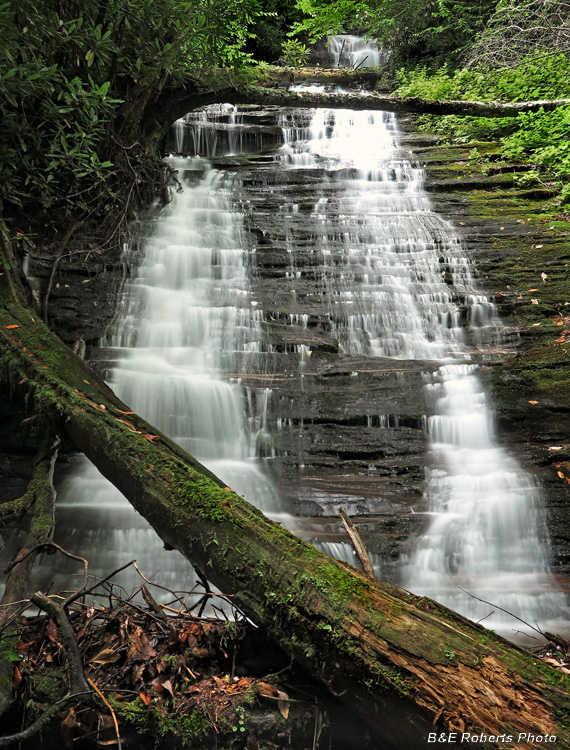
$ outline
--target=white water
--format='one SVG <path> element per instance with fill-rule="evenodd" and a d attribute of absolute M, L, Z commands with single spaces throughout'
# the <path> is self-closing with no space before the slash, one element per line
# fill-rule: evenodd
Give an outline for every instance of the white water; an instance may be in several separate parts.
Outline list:
<path fill-rule="evenodd" d="M 352 35 L 337 35 L 329 37 L 328 42 L 328 49 L 334 56 L 334 65 L 337 67 L 351 67 L 355 68 L 364 67 L 377 67 L 385 63 L 388 58 L 387 54 L 378 48 L 376 40 L 371 39 L 367 41 L 364 38 Z"/>
<path fill-rule="evenodd" d="M 531 478 L 498 446 L 493 429 L 492 413 L 468 351 L 494 339 L 498 326 L 491 303 L 475 289 L 470 264 L 452 227 L 434 213 L 423 187 L 423 171 L 412 165 L 400 149 L 395 116 L 379 113 L 316 110 L 312 115 L 294 113 L 282 116 L 285 144 L 279 156 L 288 169 L 321 169 L 343 186 L 340 195 L 316 194 L 312 219 L 320 228 L 311 249 L 322 268 L 332 330 L 345 353 L 442 362 L 438 372 L 425 378 L 434 413 L 424 418 L 431 445 L 431 467 L 425 481 L 431 523 L 413 551 L 402 580 L 414 592 L 427 594 L 477 620 L 491 610 L 460 591 L 459 586 L 546 628 L 555 630 L 565 607 L 565 597 L 556 590 L 548 570 L 546 540 L 540 520 L 540 498 Z M 230 175 L 223 176 L 202 160 L 173 159 L 170 164 L 186 173 L 185 187 L 161 213 L 142 251 L 142 263 L 126 287 L 123 304 L 109 345 L 117 358 L 110 383 L 123 400 L 199 458 L 233 488 L 271 514 L 280 509 L 273 487 L 254 456 L 272 456 L 266 417 L 270 392 L 243 390 L 235 379 L 261 350 L 261 314 L 250 294 L 242 213 L 235 208 L 240 184 Z M 65 547 L 88 554 L 97 551 L 98 573 L 102 574 L 135 557 L 146 574 L 167 585 L 184 588 L 190 566 L 176 553 L 162 551 L 161 541 L 120 495 L 85 461 L 60 490 L 57 540 Z M 219 141 L 195 131 L 196 146 L 217 154 Z M 511 635 L 512 624 L 497 616 L 484 622 Z M 470 325 L 464 330 L 458 299 L 463 301 Z M 308 316 L 299 313 L 289 322 L 307 326 Z M 241 151 L 244 143 L 232 135 L 230 150 Z M 290 278 L 296 278 L 295 250 L 292 246 Z M 229 109 L 221 113 L 236 123 L 240 115 Z M 133 577 L 122 580 L 127 588 L 139 582 Z M 344 546 L 335 545 L 336 553 L 346 558 Z"/>
<path fill-rule="evenodd" d="M 286 142 L 281 155 L 294 168 L 324 168 L 347 177 L 344 196 L 331 206 L 324 195 L 315 202 L 314 215 L 321 223 L 322 236 L 314 239 L 324 267 L 332 326 L 345 353 L 443 362 L 435 374 L 424 378 L 434 413 L 424 419 L 431 446 L 431 466 L 426 475 L 426 498 L 431 519 L 424 535 L 416 544 L 402 573 L 402 585 L 416 593 L 427 595 L 476 620 L 485 618 L 485 625 L 512 637 L 514 630 L 531 631 L 497 609 L 474 599 L 470 593 L 547 630 L 564 629 L 567 618 L 566 598 L 557 588 L 548 566 L 548 541 L 541 517 L 540 494 L 531 477 L 496 443 L 492 410 L 468 351 L 496 338 L 499 325 L 492 305 L 475 287 L 470 263 L 452 226 L 434 213 L 422 185 L 423 173 L 400 154 L 395 116 L 378 113 L 316 110 L 310 124 L 291 115 L 284 121 Z M 467 309 L 468 331 L 460 325 L 461 311 L 456 301 L 459 296 Z"/>
<path fill-rule="evenodd" d="M 117 356 L 109 384 L 124 402 L 183 447 L 248 500 L 270 514 L 278 510 L 278 500 L 270 480 L 255 459 L 257 453 L 267 454 L 266 410 L 267 394 L 246 397 L 240 385 L 222 374 L 247 372 L 249 356 L 259 351 L 261 314 L 250 300 L 247 275 L 247 255 L 242 216 L 234 205 L 235 179 L 210 168 L 207 160 L 172 158 L 168 161 L 184 186 L 159 213 L 152 231 L 142 247 L 142 261 L 124 291 L 122 305 L 107 348 Z M 97 571 L 105 574 L 134 557 L 147 576 L 156 574 L 160 584 L 181 587 L 191 568 L 178 553 L 165 552 L 157 535 L 137 516 L 122 495 L 84 459 L 59 491 L 57 541 L 64 546 L 97 557 Z M 120 579 L 126 588 L 137 583 L 136 575 L 126 573 Z"/>

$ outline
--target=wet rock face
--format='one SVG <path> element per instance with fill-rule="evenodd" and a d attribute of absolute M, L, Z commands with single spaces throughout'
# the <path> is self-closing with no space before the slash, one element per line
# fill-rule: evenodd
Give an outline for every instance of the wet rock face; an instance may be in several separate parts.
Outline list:
<path fill-rule="evenodd" d="M 72 346 L 81 342 L 83 350 L 86 345 L 95 345 L 104 334 L 116 314 L 119 294 L 123 280 L 130 272 L 120 247 L 98 248 L 95 239 L 77 237 L 72 248 L 60 261 L 47 304 L 47 315 L 48 323 L 66 343 Z M 38 247 L 30 252 L 25 268 L 26 277 L 34 300 L 35 307 L 44 314 L 46 302 L 46 294 L 53 263 L 53 256 L 42 253 Z"/>

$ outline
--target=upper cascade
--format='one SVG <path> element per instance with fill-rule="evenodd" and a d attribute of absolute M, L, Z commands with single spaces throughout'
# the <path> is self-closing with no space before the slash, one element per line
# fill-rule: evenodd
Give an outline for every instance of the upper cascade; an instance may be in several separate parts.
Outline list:
<path fill-rule="evenodd" d="M 334 67 L 358 68 L 362 67 L 371 68 L 378 67 L 386 63 L 389 57 L 389 53 L 379 47 L 376 39 L 368 39 L 355 35 L 343 34 L 328 37 L 328 50 L 334 57 Z"/>

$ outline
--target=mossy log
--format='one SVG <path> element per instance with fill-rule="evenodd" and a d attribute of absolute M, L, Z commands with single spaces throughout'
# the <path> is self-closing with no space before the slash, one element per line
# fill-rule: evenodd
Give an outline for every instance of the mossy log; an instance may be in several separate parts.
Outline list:
<path fill-rule="evenodd" d="M 313 70 L 300 69 L 290 75 L 288 81 L 283 81 L 282 75 L 276 75 L 273 85 L 268 75 L 260 82 L 265 85 L 235 86 L 213 86 L 209 91 L 199 90 L 191 85 L 164 93 L 153 107 L 154 116 L 148 119 L 154 125 L 160 122 L 164 128 L 193 109 L 213 103 L 250 104 L 269 106 L 308 108 L 334 108 L 358 110 L 379 110 L 388 112 L 499 118 L 515 117 L 522 113 L 552 110 L 570 104 L 570 99 L 538 100 L 523 102 L 472 101 L 427 99 L 419 97 L 401 97 L 396 95 L 371 91 L 355 91 L 348 93 L 329 93 L 310 91 L 293 91 L 288 88 L 290 84 L 315 80 L 321 83 L 327 82 L 333 85 L 342 85 L 359 82 L 362 76 L 358 71 L 353 74 L 335 75 L 338 71 L 330 71 L 328 76 L 323 70 L 316 76 Z"/>
<path fill-rule="evenodd" d="M 37 314 L 26 305 L 19 284 L 9 269 L 0 276 L 0 376 L 15 389 L 24 389 L 39 411 L 52 416 L 75 444 L 145 517 L 166 543 L 178 549 L 222 591 L 234 595 L 234 603 L 335 695 L 370 724 L 392 748 L 425 748 L 429 732 L 451 731 L 513 737 L 495 741 L 497 747 L 526 747 L 528 734 L 558 736 L 557 750 L 570 748 L 567 726 L 570 722 L 570 680 L 521 649 L 429 600 L 372 580 L 348 566 L 331 559 L 264 516 L 176 445 L 124 405 L 93 371 L 44 326 Z"/>

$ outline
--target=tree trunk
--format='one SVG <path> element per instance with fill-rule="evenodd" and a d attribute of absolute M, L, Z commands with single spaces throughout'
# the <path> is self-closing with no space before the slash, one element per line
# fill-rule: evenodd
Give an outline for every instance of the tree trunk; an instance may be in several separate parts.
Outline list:
<path fill-rule="evenodd" d="M 25 389 L 39 410 L 58 420 L 73 442 L 124 495 L 166 542 L 179 550 L 223 592 L 234 594 L 234 603 L 332 692 L 397 748 L 424 747 L 429 733 L 449 731 L 512 736 L 496 743 L 524 748 L 527 735 L 558 735 L 557 750 L 570 749 L 570 741 L 564 727 L 570 712 L 570 680 L 521 649 L 439 605 L 392 586 L 370 580 L 357 571 L 324 555 L 264 516 L 182 450 L 125 406 L 89 367 L 44 326 L 37 314 L 27 307 L 9 262 L 0 278 L 0 375 L 15 388 Z"/>
<path fill-rule="evenodd" d="M 254 85 L 242 87 L 227 86 L 216 90 L 201 91 L 191 86 L 166 92 L 160 97 L 153 109 L 154 117 L 149 122 L 160 122 L 165 129 L 189 111 L 208 104 L 217 103 L 270 105 L 284 107 L 314 108 L 318 107 L 360 110 L 377 110 L 401 113 L 468 116 L 490 118 L 516 117 L 520 113 L 552 110 L 570 103 L 570 99 L 542 100 L 515 103 L 451 100 L 431 100 L 418 97 L 399 97 L 395 95 L 365 91 L 346 93 L 319 93 L 312 91 L 292 91 L 285 87 L 298 80 L 315 80 L 335 84 L 340 83 L 357 82 L 361 76 L 358 71 L 351 76 L 345 72 L 340 76 L 334 71 L 323 71 L 318 75 L 311 75 L 312 71 L 301 69 L 295 73 L 289 71 L 289 80 L 283 81 L 282 76 L 276 73 L 273 87 L 270 75 L 262 81 L 265 85 Z"/>

